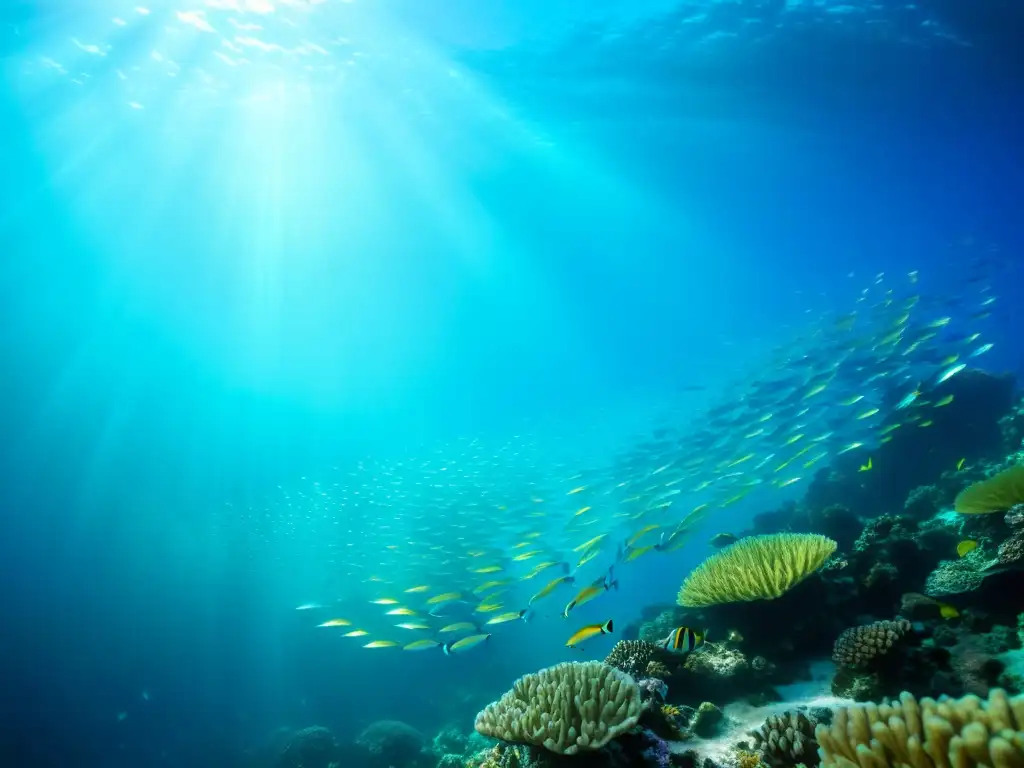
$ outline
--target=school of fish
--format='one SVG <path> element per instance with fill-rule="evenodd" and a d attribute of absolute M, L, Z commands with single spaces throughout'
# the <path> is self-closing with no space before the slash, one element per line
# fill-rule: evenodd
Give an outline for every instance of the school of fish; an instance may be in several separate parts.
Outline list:
<path fill-rule="evenodd" d="M 542 461 L 544 446 L 519 437 L 493 449 L 474 439 L 431 449 L 423 458 L 389 462 L 363 461 L 332 483 L 287 496 L 287 504 L 335 525 L 330 544 L 337 580 L 323 587 L 318 601 L 297 606 L 317 626 L 368 649 L 399 649 L 456 655 L 487 646 L 496 633 L 526 632 L 536 614 L 563 619 L 570 649 L 613 631 L 613 619 L 597 606 L 640 559 L 657 558 L 695 541 L 706 548 L 712 533 L 696 538 L 703 525 L 717 513 L 758 494 L 758 503 L 773 504 L 771 496 L 806 481 L 835 457 L 857 451 L 861 471 L 872 471 L 874 449 L 892 439 L 896 430 L 928 429 L 937 411 L 954 401 L 945 385 L 993 347 L 982 335 L 997 299 L 990 289 L 991 263 L 981 261 L 972 265 L 963 297 L 937 298 L 918 295 L 916 271 L 890 282 L 882 273 L 860 292 L 849 312 L 815 320 L 701 411 L 690 409 L 686 421 L 672 410 L 626 449 L 588 466 Z M 663 642 L 666 649 L 687 653 L 703 645 L 705 633 L 680 626 Z M 593 602 L 598 615 L 599 621 L 577 621 L 582 606 Z M 727 547 L 736 537 L 719 532 L 710 544 Z M 678 587 L 677 573 L 667 590 Z"/>

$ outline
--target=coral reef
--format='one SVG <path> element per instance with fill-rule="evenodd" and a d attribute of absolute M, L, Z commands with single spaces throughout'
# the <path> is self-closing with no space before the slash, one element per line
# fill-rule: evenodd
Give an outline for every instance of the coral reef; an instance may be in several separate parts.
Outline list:
<path fill-rule="evenodd" d="M 942 560 L 925 581 L 924 593 L 931 597 L 941 597 L 976 591 L 981 585 L 989 570 L 997 563 L 996 559 L 988 558 L 982 550 L 976 549 L 964 557 L 954 560 Z"/>
<path fill-rule="evenodd" d="M 415 728 L 403 722 L 395 720 L 382 720 L 373 722 L 363 730 L 357 738 L 356 743 L 367 750 L 375 764 L 386 766 L 400 766 L 416 764 L 423 755 L 427 741 L 423 734 Z"/>
<path fill-rule="evenodd" d="M 657 677 L 663 679 L 669 676 L 670 670 L 659 660 L 665 655 L 661 648 L 653 643 L 642 640 L 620 640 L 613 647 L 611 651 L 605 659 L 604 663 L 614 667 L 637 679 L 645 677 Z"/>
<path fill-rule="evenodd" d="M 897 641 L 910 631 L 912 625 L 905 619 L 898 619 L 894 621 L 879 621 L 866 625 L 851 628 L 843 632 L 837 640 L 833 649 L 832 659 L 839 665 L 850 667 L 865 667 L 878 656 L 885 655 Z"/>
<path fill-rule="evenodd" d="M 291 734 L 275 762 L 276 768 L 330 768 L 336 765 L 341 758 L 339 746 L 330 730 L 319 725 L 302 729 Z"/>
<path fill-rule="evenodd" d="M 799 711 L 788 711 L 768 717 L 760 729 L 749 732 L 754 740 L 754 748 L 758 750 L 765 764 L 774 768 L 794 768 L 799 765 L 804 765 L 808 768 L 813 768 L 819 763 L 818 744 L 815 736 L 816 720 Z"/>
<path fill-rule="evenodd" d="M 693 733 L 701 738 L 708 739 L 714 737 L 718 732 L 724 721 L 724 715 L 722 710 L 711 702 L 705 701 L 698 706 L 690 723 L 690 727 Z"/>
<path fill-rule="evenodd" d="M 995 512 L 1006 512 L 1016 505 L 1024 502 L 1024 465 L 1014 465 L 986 479 L 973 484 L 964 489 L 955 499 L 955 511 L 965 514 L 987 514 Z"/>
<path fill-rule="evenodd" d="M 958 700 L 925 698 L 919 701 L 906 692 L 893 704 L 851 706 L 838 709 L 830 726 L 820 725 L 816 730 L 822 765 L 828 768 L 884 768 L 888 766 L 914 766 L 918 768 L 988 766 L 1020 765 L 1024 760 L 1024 698 L 1009 699 L 1002 690 L 994 690 L 985 701 L 971 695 Z"/>
<path fill-rule="evenodd" d="M 553 753 L 572 755 L 581 750 L 596 750 L 637 724 L 641 711 L 641 692 L 633 678 L 612 666 L 599 662 L 562 663 L 518 679 L 512 689 L 477 715 L 475 727 L 479 733 L 506 741 L 542 746 Z"/>
<path fill-rule="evenodd" d="M 836 542 L 818 534 L 793 534 L 784 533 L 747 537 L 716 553 L 697 566 L 684 582 L 679 592 L 678 603 L 685 607 L 702 607 L 724 603 L 745 602 L 778 598 L 821 568 L 837 548 Z"/>

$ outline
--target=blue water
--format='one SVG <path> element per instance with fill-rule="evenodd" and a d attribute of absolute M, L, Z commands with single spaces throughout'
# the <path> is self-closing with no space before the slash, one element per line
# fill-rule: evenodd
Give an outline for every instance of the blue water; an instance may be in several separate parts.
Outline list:
<path fill-rule="evenodd" d="M 302 562 L 301 531 L 292 537 L 242 511 L 367 455 L 407 455 L 459 437 L 540 433 L 565 456 L 590 450 L 594 425 L 607 427 L 605 439 L 638 430 L 644 412 L 689 385 L 720 389 L 811 316 L 844 310 L 876 274 L 918 270 L 928 293 L 958 294 L 964 266 L 980 257 L 1002 264 L 988 369 L 1024 373 L 1020 346 L 1024 183 L 1024 10 L 1012 1 L 914 3 L 456 1 L 335 0 L 244 15 L 292 46 L 319 39 L 334 59 L 365 52 L 337 70 L 309 70 L 305 57 L 252 54 L 249 70 L 215 57 L 219 38 L 180 20 L 177 6 L 156 1 L 144 19 L 129 2 L 8 2 L 0 12 L 0 427 L 2 624 L 0 634 L 0 764 L 15 766 L 225 765 L 276 727 L 324 724 L 347 734 L 380 717 L 405 719 L 428 732 L 489 702 L 517 675 L 564 657 L 559 636 L 537 631 L 522 645 L 464 659 L 481 688 L 452 686 L 452 667 L 417 657 L 348 654 L 298 620 L 291 601 Z M 612 600 L 623 625 L 648 602 L 671 602 L 689 555 L 641 568 Z M 226 25 L 224 12 L 209 7 L 204 18 Z"/>

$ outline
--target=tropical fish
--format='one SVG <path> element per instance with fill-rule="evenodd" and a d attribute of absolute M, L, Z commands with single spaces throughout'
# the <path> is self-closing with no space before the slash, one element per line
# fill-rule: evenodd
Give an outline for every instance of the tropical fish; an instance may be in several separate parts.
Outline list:
<path fill-rule="evenodd" d="M 477 626 L 471 622 L 457 622 L 445 626 L 438 630 L 439 633 L 447 633 L 463 631 L 471 631 L 476 633 L 480 632 Z"/>
<path fill-rule="evenodd" d="M 489 619 L 485 624 L 494 625 L 517 620 L 529 621 L 532 614 L 528 609 L 523 609 L 519 611 L 504 613 Z"/>
<path fill-rule="evenodd" d="M 961 458 L 957 463 L 956 467 L 957 471 L 961 471 L 963 468 L 965 464 L 965 458 Z"/>
<path fill-rule="evenodd" d="M 399 601 L 391 598 L 380 598 L 370 601 L 370 602 L 374 604 L 383 606 L 390 605 L 395 605 L 399 603 Z"/>
<path fill-rule="evenodd" d="M 897 409 L 904 409 L 912 405 L 917 398 L 921 395 L 921 391 L 915 389 L 899 401 L 896 406 Z"/>
<path fill-rule="evenodd" d="M 400 616 L 414 616 L 418 615 L 418 612 L 414 610 L 408 608 L 402 607 L 403 608 L 398 608 L 387 611 L 385 615 Z"/>
<path fill-rule="evenodd" d="M 872 458 L 868 456 L 868 459 L 866 463 L 860 466 L 858 472 L 863 472 L 871 470 L 873 467 Z"/>
<path fill-rule="evenodd" d="M 403 651 L 420 651 L 438 647 L 442 645 L 440 642 L 430 639 L 421 639 L 403 646 Z"/>
<path fill-rule="evenodd" d="M 942 407 L 948 405 L 954 401 L 954 395 L 949 394 L 934 403 L 932 407 Z"/>
<path fill-rule="evenodd" d="M 605 622 L 600 624 L 593 624 L 582 627 L 571 636 L 566 643 L 566 647 L 575 647 L 589 638 L 599 635 L 608 634 L 613 631 L 613 620 L 610 619 Z"/>
<path fill-rule="evenodd" d="M 606 575 L 581 590 L 567 605 L 562 616 L 567 618 L 569 613 L 575 608 L 592 600 L 604 592 L 615 587 L 616 591 L 618 587 L 618 581 L 613 578 L 613 566 L 610 566 Z"/>
<path fill-rule="evenodd" d="M 362 647 L 372 649 L 398 647 L 400 643 L 388 640 L 377 640 L 366 644 Z"/>
<path fill-rule="evenodd" d="M 550 594 L 563 584 L 571 584 L 575 582 L 575 576 L 568 575 L 556 578 L 550 582 L 530 598 L 529 605 L 545 597 Z"/>
<path fill-rule="evenodd" d="M 709 542 L 710 545 L 717 548 L 722 548 L 738 541 L 738 537 L 736 535 L 729 533 L 718 533 L 711 538 Z"/>
<path fill-rule="evenodd" d="M 487 633 L 483 633 L 464 637 L 457 641 L 450 643 L 445 643 L 442 648 L 445 655 L 450 655 L 464 652 L 488 640 L 492 636 Z"/>
<path fill-rule="evenodd" d="M 365 636 L 369 634 L 366 630 L 357 629 L 348 632 L 341 636 L 346 637 L 360 637 Z"/>
<path fill-rule="evenodd" d="M 971 352 L 969 356 L 972 357 L 976 357 L 982 355 L 991 350 L 995 345 L 991 343 L 987 343 L 980 346 L 976 349 Z"/>
<path fill-rule="evenodd" d="M 958 556 L 962 558 L 976 549 L 979 545 L 977 541 L 969 539 L 961 541 L 957 544 L 956 549 Z"/>
<path fill-rule="evenodd" d="M 940 374 L 936 380 L 936 385 L 943 383 L 962 371 L 966 368 L 966 364 L 960 363 L 947 369 Z"/>
<path fill-rule="evenodd" d="M 421 622 L 406 622 L 395 625 L 396 627 L 405 629 L 410 630 L 426 630 L 431 628 L 428 624 Z"/>
<path fill-rule="evenodd" d="M 938 605 L 941 617 L 945 619 L 951 619 L 958 618 L 960 614 L 958 610 L 953 606 L 947 603 L 939 602 Z"/>
<path fill-rule="evenodd" d="M 707 634 L 707 630 L 701 631 L 696 631 L 684 626 L 673 629 L 665 639 L 661 641 L 660 645 L 667 651 L 678 654 L 686 654 L 703 645 L 706 639 Z"/>
<path fill-rule="evenodd" d="M 350 626 L 351 622 L 342 618 L 334 618 L 326 621 L 316 626 L 323 628 L 340 627 Z"/>

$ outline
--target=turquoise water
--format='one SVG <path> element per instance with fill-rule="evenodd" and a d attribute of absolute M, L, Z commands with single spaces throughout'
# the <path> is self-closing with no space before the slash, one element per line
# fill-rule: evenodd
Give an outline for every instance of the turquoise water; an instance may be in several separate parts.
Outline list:
<path fill-rule="evenodd" d="M 581 609 L 582 622 L 632 623 L 647 606 L 672 603 L 685 572 L 709 552 L 705 540 L 802 494 L 809 478 L 778 488 L 773 464 L 752 468 L 797 431 L 780 433 L 747 460 L 735 441 L 757 428 L 711 409 L 740 401 L 807 353 L 817 375 L 854 352 L 846 341 L 827 347 L 820 333 L 886 294 L 922 297 L 914 329 L 947 315 L 951 325 L 898 376 L 935 377 L 942 357 L 994 343 L 972 366 L 1019 373 L 1020 203 L 1024 190 L 1018 9 L 1010 4 L 767 2 L 407 2 L 403 0 L 224 0 L 148 4 L 16 2 L 1 10 L 0 315 L 4 605 L 5 757 L 10 765 L 214 765 L 237 759 L 278 727 L 323 724 L 350 735 L 377 718 L 404 719 L 427 733 L 471 717 L 522 674 L 558 661 L 604 657 L 616 635 L 567 650 L 563 593 L 528 623 L 511 622 L 467 655 L 366 648 L 314 626 L 336 612 L 375 639 L 398 639 L 373 601 L 420 585 L 468 592 L 490 577 L 469 567 L 478 559 L 518 581 L 540 557 L 512 561 L 530 532 L 585 585 L 615 563 L 620 587 Z M 685 494 L 633 548 L 655 544 L 698 504 L 722 504 L 688 546 L 623 562 L 622 547 L 643 525 L 629 517 L 627 494 L 601 485 L 649 476 L 661 463 L 627 456 L 663 428 L 672 431 L 674 466 L 705 457 L 709 465 L 686 475 Z M 875 422 L 844 412 L 853 381 L 839 378 L 802 434 L 823 439 L 831 459 Z M 517 611 L 561 566 L 512 591 L 504 609 Z M 591 531 L 608 537 L 595 561 L 576 566 Z M 905 389 L 864 389 L 887 414 Z M 876 342 L 893 316 L 861 323 Z M 529 518 L 533 496 L 545 497 L 549 518 Z M 316 622 L 297 605 L 330 604 Z M 989 317 L 976 319 L 986 295 L 999 295 Z M 869 370 L 897 368 L 872 350 Z M 570 523 L 585 504 L 600 516 Z"/>

